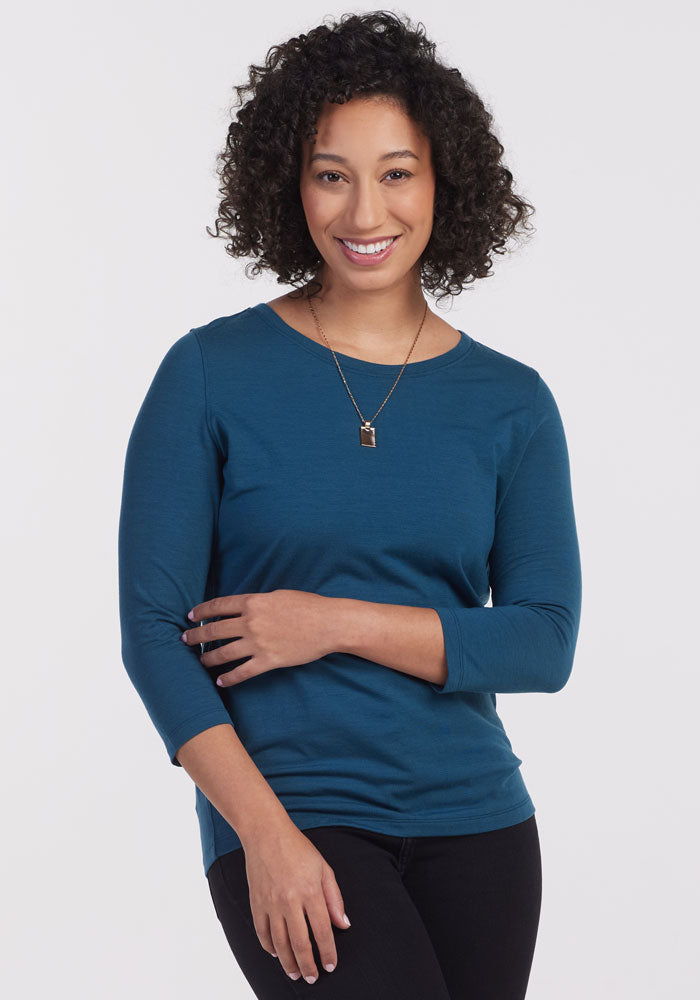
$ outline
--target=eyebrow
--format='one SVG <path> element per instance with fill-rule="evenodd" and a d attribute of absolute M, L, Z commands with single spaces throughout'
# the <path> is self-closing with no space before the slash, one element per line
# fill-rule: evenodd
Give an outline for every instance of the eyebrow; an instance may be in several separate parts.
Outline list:
<path fill-rule="evenodd" d="M 388 152 L 379 157 L 379 162 L 396 158 L 413 158 L 417 160 L 420 158 L 414 152 L 409 149 L 401 149 Z M 328 160 L 344 164 L 348 161 L 343 157 L 336 154 L 328 153 L 314 153 L 309 160 L 309 164 L 319 160 Z"/>

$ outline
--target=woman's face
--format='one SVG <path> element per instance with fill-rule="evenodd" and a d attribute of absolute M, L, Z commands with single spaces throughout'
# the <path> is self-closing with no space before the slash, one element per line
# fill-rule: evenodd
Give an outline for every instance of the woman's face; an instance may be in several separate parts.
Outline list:
<path fill-rule="evenodd" d="M 310 234 L 324 262 L 319 277 L 325 287 L 331 270 L 333 279 L 357 290 L 385 288 L 402 280 L 416 264 L 429 240 L 433 225 L 435 178 L 429 141 L 403 111 L 387 100 L 360 96 L 340 105 L 327 102 L 318 120 L 315 141 L 307 140 L 303 143 L 300 182 L 300 193 Z M 376 255 L 345 251 L 341 239 L 366 245 L 396 237 L 390 248 Z"/>

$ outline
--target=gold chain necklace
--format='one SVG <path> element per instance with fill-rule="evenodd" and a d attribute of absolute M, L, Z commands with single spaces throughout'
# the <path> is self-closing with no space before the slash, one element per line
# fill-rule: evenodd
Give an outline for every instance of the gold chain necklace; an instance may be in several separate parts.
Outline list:
<path fill-rule="evenodd" d="M 375 427 L 370 425 L 377 416 L 391 395 L 408 362 L 424 323 L 427 312 L 428 304 L 426 300 L 423 317 L 420 326 L 404 363 L 384 401 L 371 419 L 364 418 L 354 398 L 343 373 L 337 358 L 322 329 L 311 301 L 311 297 L 307 295 L 307 300 L 317 327 L 326 344 L 331 351 L 337 367 L 349 395 L 362 422 L 360 429 L 360 442 L 362 446 L 376 447 Z"/>

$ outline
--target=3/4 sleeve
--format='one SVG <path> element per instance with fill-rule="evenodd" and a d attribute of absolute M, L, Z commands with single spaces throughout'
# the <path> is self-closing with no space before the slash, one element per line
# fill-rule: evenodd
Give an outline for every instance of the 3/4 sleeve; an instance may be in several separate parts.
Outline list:
<path fill-rule="evenodd" d="M 580 620 L 582 587 L 580 558 L 572 496 L 568 450 L 560 414 L 551 390 L 537 373 L 531 432 L 516 468 L 498 504 L 488 568 L 493 607 L 435 607 L 443 627 L 448 675 L 444 685 L 430 684 L 437 693 L 466 692 L 557 692 L 566 684 L 572 670 Z"/>
<path fill-rule="evenodd" d="M 212 679 L 199 660 L 200 646 L 186 646 L 179 637 L 192 623 L 186 618 L 190 608 L 206 599 L 205 594 L 218 517 L 222 455 L 210 430 L 207 411 L 205 359 L 196 332 L 191 330 L 172 345 L 160 363 L 133 425 L 126 451 L 118 535 L 119 605 L 122 661 L 163 742 L 173 765 L 180 766 L 175 753 L 187 740 L 207 728 L 232 721 Z"/>

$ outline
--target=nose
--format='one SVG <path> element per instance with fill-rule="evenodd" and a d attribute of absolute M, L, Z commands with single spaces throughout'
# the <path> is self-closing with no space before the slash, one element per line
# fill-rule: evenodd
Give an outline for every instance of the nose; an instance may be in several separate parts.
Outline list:
<path fill-rule="evenodd" d="M 386 215 L 386 209 L 380 187 L 373 179 L 365 182 L 358 182 L 351 190 L 346 208 L 345 214 L 348 231 L 362 234 L 375 232 L 379 228 Z"/>

